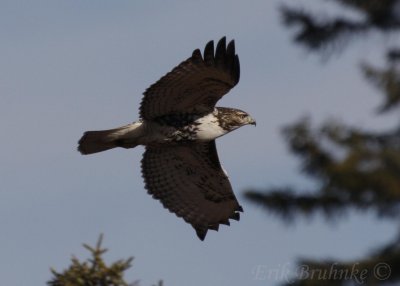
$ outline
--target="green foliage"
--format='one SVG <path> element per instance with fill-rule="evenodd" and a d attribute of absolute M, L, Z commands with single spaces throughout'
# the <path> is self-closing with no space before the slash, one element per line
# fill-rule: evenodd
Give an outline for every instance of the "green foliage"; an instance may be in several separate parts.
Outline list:
<path fill-rule="evenodd" d="M 54 277 L 46 284 L 53 286 L 130 286 L 137 285 L 137 283 L 129 284 L 123 278 L 125 270 L 131 267 L 132 257 L 125 260 L 120 260 L 115 262 L 108 267 L 101 256 L 108 250 L 101 247 L 102 240 L 102 236 L 101 234 L 95 248 L 94 248 L 86 244 L 82 245 L 91 252 L 92 258 L 81 263 L 76 257 L 72 257 L 71 261 L 72 263 L 69 268 L 60 273 L 51 268 L 51 271 Z"/>
<path fill-rule="evenodd" d="M 351 128 L 336 122 L 328 122 L 319 129 L 313 130 L 308 120 L 303 120 L 285 129 L 285 136 L 290 145 L 292 152 L 301 158 L 303 171 L 308 175 L 319 181 L 319 188 L 315 191 L 303 190 L 300 194 L 289 188 L 272 189 L 265 193 L 260 193 L 256 191 L 247 191 L 247 198 L 281 215 L 286 219 L 295 218 L 296 214 L 301 213 L 307 215 L 313 214 L 317 210 L 321 211 L 329 218 L 336 214 L 342 214 L 346 208 L 353 207 L 362 210 L 374 210 L 379 216 L 396 217 L 400 214 L 400 129 L 380 134 L 372 133 Z"/>
<path fill-rule="evenodd" d="M 349 38 L 358 35 L 363 35 L 368 32 L 377 30 L 383 33 L 387 33 L 400 28 L 400 21 L 397 14 L 396 7 L 398 0 L 330 0 L 341 5 L 345 8 L 353 10 L 362 16 L 357 19 L 352 19 L 340 16 L 330 18 L 320 17 L 316 14 L 309 13 L 301 9 L 297 9 L 286 6 L 282 6 L 283 21 L 288 26 L 295 26 L 300 28 L 295 37 L 295 42 L 304 45 L 312 50 L 320 50 L 333 44 L 339 40 L 343 40 L 342 43 L 346 42 Z"/>
<path fill-rule="evenodd" d="M 303 173 L 318 182 L 314 190 L 298 190 L 288 187 L 268 189 L 264 191 L 250 190 L 245 193 L 247 199 L 278 215 L 286 221 L 293 222 L 300 216 L 311 216 L 321 212 L 328 220 L 340 219 L 350 209 L 373 212 L 382 219 L 390 219 L 396 223 L 400 218 L 400 126 L 380 132 L 361 129 L 331 119 L 318 127 L 313 126 L 308 118 L 304 118 L 284 129 L 283 133 L 291 151 L 300 159 Z M 295 42 L 302 45 L 315 52 L 326 52 L 326 47 L 337 48 L 334 44 L 340 42 L 346 44 L 359 35 L 374 31 L 385 34 L 397 32 L 400 27 L 399 0 L 331 0 L 346 9 L 355 10 L 360 15 L 359 20 L 339 17 L 329 19 L 308 13 L 301 9 L 285 7 L 281 10 L 285 25 L 300 28 L 295 36 Z M 357 285 L 394 285 L 400 281 L 400 230 L 397 238 L 359 260 L 336 262 L 326 259 L 319 260 L 307 259 L 300 259 L 298 265 L 307 267 L 310 273 L 316 274 L 296 278 L 295 282 L 286 285 L 311 286 L 330 285 L 334 286 Z M 400 110 L 400 48 L 391 48 L 386 54 L 387 68 L 377 68 L 365 62 L 361 67 L 364 77 L 383 94 L 383 102 L 377 111 L 381 114 Z M 365 275 L 358 277 L 356 275 L 322 276 L 332 270 L 333 265 L 339 273 L 356 273 L 363 270 Z M 381 265 L 389 267 L 377 273 L 376 267 Z"/>
<path fill-rule="evenodd" d="M 385 96 L 384 103 L 379 107 L 379 111 L 382 113 L 393 109 L 399 106 L 400 100 L 400 75 L 397 66 L 396 67 L 397 61 L 393 60 L 394 55 L 394 51 L 390 51 L 388 55 L 388 59 L 395 62 L 385 69 L 381 69 L 375 68 L 368 64 L 363 64 L 362 67 L 364 73 L 367 79 L 371 82 L 382 91 L 383 91 Z"/>
<path fill-rule="evenodd" d="M 374 252 L 367 259 L 339 263 L 331 260 L 326 260 L 318 261 L 303 259 L 299 261 L 299 265 L 307 265 L 307 271 L 308 275 L 303 279 L 299 279 L 289 285 L 300 286 L 325 286 L 329 285 L 333 286 L 386 285 L 396 285 L 389 282 L 400 281 L 400 272 L 395 270 L 400 269 L 400 236 L 386 246 Z"/>

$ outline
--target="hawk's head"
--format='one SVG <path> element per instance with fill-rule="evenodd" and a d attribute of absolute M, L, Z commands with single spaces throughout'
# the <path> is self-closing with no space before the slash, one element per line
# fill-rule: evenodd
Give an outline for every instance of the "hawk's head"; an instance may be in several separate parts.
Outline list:
<path fill-rule="evenodd" d="M 256 125 L 256 122 L 250 115 L 243 111 L 238 109 L 231 108 L 217 107 L 217 112 L 216 117 L 218 118 L 218 122 L 221 127 L 226 130 L 231 131 L 245 125 L 251 124 L 252 125 Z"/>

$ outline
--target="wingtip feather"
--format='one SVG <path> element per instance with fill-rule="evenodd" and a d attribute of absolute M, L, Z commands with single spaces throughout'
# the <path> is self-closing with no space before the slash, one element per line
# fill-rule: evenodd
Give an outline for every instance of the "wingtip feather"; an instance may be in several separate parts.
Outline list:
<path fill-rule="evenodd" d="M 208 230 L 207 228 L 203 229 L 205 228 L 195 228 L 196 232 L 196 233 L 198 237 L 201 241 L 204 241 L 205 238 Z"/>
<path fill-rule="evenodd" d="M 215 224 L 213 225 L 209 225 L 209 227 L 208 228 L 212 230 L 217 231 L 219 230 L 219 224 Z"/>
<path fill-rule="evenodd" d="M 234 40 L 232 40 L 228 43 L 227 48 L 227 56 L 234 57 L 235 55 L 235 44 Z"/>
<path fill-rule="evenodd" d="M 216 54 L 215 57 L 218 63 L 219 62 L 223 62 L 225 58 L 226 54 L 226 37 L 222 37 L 217 44 L 216 50 Z"/>
<path fill-rule="evenodd" d="M 238 221 L 240 220 L 240 213 L 239 212 L 235 212 L 229 217 L 232 219 Z"/>
<path fill-rule="evenodd" d="M 230 223 L 228 219 L 224 220 L 222 220 L 218 223 L 230 226 Z"/>
<path fill-rule="evenodd" d="M 212 40 L 206 44 L 204 51 L 204 60 L 207 65 L 213 65 L 215 61 L 214 60 L 214 41 Z"/>
<path fill-rule="evenodd" d="M 201 62 L 203 61 L 202 54 L 201 56 L 201 51 L 199 49 L 195 49 L 197 50 L 194 50 L 192 54 L 192 58 L 196 63 Z"/>

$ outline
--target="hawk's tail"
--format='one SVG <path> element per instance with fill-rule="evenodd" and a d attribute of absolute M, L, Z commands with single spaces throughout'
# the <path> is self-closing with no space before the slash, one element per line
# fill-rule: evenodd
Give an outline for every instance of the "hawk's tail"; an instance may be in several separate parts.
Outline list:
<path fill-rule="evenodd" d="M 89 131 L 85 132 L 81 138 L 78 143 L 78 151 L 84 155 L 96 153 L 108 150 L 116 147 L 133 148 L 139 145 L 136 143 L 138 136 L 138 128 L 142 123 L 133 123 L 117 128 L 108 130 L 94 131 Z"/>

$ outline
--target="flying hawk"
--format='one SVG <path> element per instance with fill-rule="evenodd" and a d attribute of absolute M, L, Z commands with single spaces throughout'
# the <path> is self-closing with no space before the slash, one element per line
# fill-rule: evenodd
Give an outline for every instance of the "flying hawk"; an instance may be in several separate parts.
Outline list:
<path fill-rule="evenodd" d="M 217 101 L 238 83 L 240 74 L 239 58 L 235 51 L 235 45 L 233 40 L 227 45 L 224 37 L 218 42 L 215 52 L 213 41 L 208 42 L 202 55 L 199 49 L 194 50 L 192 56 L 184 61 L 146 90 L 140 106 L 140 119 L 136 122 L 115 129 L 99 131 L 86 131 L 79 141 L 78 150 L 84 155 L 100 152 L 117 147 L 132 148 L 144 144 L 145 150 L 141 164 L 146 190 L 156 199 L 160 200 L 163 206 L 192 225 L 200 239 L 204 240 L 208 229 L 218 230 L 220 224 L 229 225 L 229 219 L 239 220 L 242 208 L 237 201 L 226 173 L 220 163 L 216 148 L 215 139 L 244 125 L 257 123 L 245 112 L 234 108 L 215 107 Z"/>

